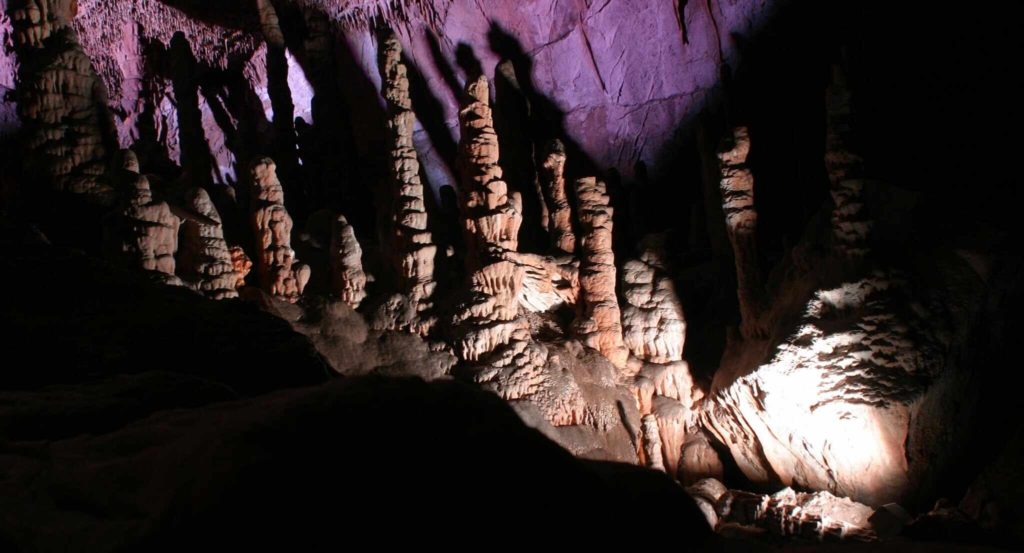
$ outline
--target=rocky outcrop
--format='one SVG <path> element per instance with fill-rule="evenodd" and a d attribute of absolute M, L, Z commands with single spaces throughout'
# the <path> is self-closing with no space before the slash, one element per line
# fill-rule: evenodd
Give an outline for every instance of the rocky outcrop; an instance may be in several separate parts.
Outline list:
<path fill-rule="evenodd" d="M 342 301 L 353 308 L 357 308 L 366 296 L 365 288 L 367 279 L 362 267 L 362 250 L 357 240 L 353 229 L 344 216 L 339 215 L 335 219 L 332 230 L 330 252 L 331 286 L 332 293 Z"/>
<path fill-rule="evenodd" d="M 389 146 L 388 159 L 388 204 L 384 208 L 382 239 L 398 280 L 398 288 L 415 305 L 418 312 L 427 311 L 433 306 L 431 300 L 436 284 L 434 280 L 434 259 L 438 251 L 428 227 L 428 219 L 424 198 L 424 187 L 420 178 L 420 166 L 413 142 L 415 116 L 413 112 L 405 66 L 401 60 L 402 48 L 397 36 L 389 31 L 379 41 L 378 66 L 382 81 L 382 92 L 387 104 L 387 122 Z"/>
<path fill-rule="evenodd" d="M 552 246 L 566 253 L 571 253 L 575 252 L 576 238 L 572 227 L 571 210 L 566 192 L 564 169 L 566 158 L 564 145 L 557 139 L 548 143 L 545 148 L 543 161 L 540 166 L 539 181 L 549 208 L 549 216 L 548 231 L 551 237 Z"/>
<path fill-rule="evenodd" d="M 177 261 L 179 275 L 186 285 L 213 299 L 225 299 L 238 297 L 238 282 L 244 279 L 244 275 L 239 275 L 234 265 L 230 248 L 224 238 L 221 219 L 207 192 L 200 188 L 194 188 L 186 192 L 186 203 L 189 210 L 182 222 L 181 235 L 181 245 Z"/>
<path fill-rule="evenodd" d="M 178 233 L 181 221 L 171 210 L 166 202 L 154 201 L 148 178 L 131 170 L 138 166 L 133 154 L 129 151 L 122 154 L 122 168 L 120 177 L 123 197 L 120 206 L 107 220 L 106 237 L 107 246 L 115 258 L 130 266 L 143 269 L 159 281 L 169 284 L 181 284 L 175 273 L 175 254 L 178 248 Z"/>
<path fill-rule="evenodd" d="M 116 191 L 104 177 L 108 153 L 108 139 L 105 135 L 113 126 L 106 103 L 106 93 L 92 66 L 91 61 L 79 45 L 76 34 L 69 26 L 75 15 L 76 3 L 72 0 L 13 0 L 10 10 L 19 65 L 17 93 L 18 112 L 23 124 L 26 172 L 43 187 L 53 191 L 66 192 L 83 197 L 96 204 L 108 206 L 116 201 Z"/>
<path fill-rule="evenodd" d="M 757 215 L 754 205 L 754 178 L 746 161 L 751 147 L 747 127 L 736 127 L 729 138 L 724 140 L 718 154 L 720 169 L 720 187 L 727 232 L 733 251 L 736 269 L 737 289 L 740 312 L 740 331 L 745 339 L 763 338 L 767 332 L 767 322 L 762 320 L 764 316 L 766 301 L 758 260 L 756 231 Z"/>
<path fill-rule="evenodd" d="M 699 416 L 702 424 L 728 450 L 743 473 L 754 483 L 791 485 L 814 490 L 826 490 L 876 507 L 888 502 L 910 503 L 929 492 L 941 471 L 955 459 L 952 442 L 965 431 L 962 418 L 971 404 L 962 394 L 971 375 L 950 354 L 961 347 L 981 303 L 982 284 L 971 268 L 962 261 L 935 257 L 928 275 L 914 277 L 891 271 L 877 271 L 864 278 L 817 290 L 807 304 L 792 334 L 771 350 L 771 360 L 707 397 Z M 804 281 L 815 278 L 813 273 L 795 277 Z"/>
<path fill-rule="evenodd" d="M 581 230 L 581 259 L 580 274 L 581 298 L 579 311 L 574 326 L 575 333 L 584 344 L 599 351 L 616 367 L 621 370 L 626 368 L 628 352 L 623 342 L 621 318 L 616 292 L 616 271 L 612 246 L 612 217 L 613 211 L 604 183 L 593 177 L 587 177 L 576 180 L 577 212 Z"/>
<path fill-rule="evenodd" d="M 251 221 L 257 249 L 257 271 L 260 287 L 267 293 L 293 303 L 298 300 L 310 276 L 310 270 L 307 265 L 297 264 L 294 251 L 291 247 L 291 234 L 293 223 L 284 205 L 284 193 L 276 172 L 276 165 L 271 158 L 260 158 L 251 163 L 250 174 L 252 185 L 252 200 Z"/>
<path fill-rule="evenodd" d="M 833 245 L 836 252 L 847 258 L 854 259 L 863 257 L 868 252 L 867 239 L 872 224 L 867 216 L 862 196 L 865 183 L 862 158 L 851 149 L 851 122 L 850 93 L 846 87 L 845 76 L 839 67 L 835 66 L 826 99 L 827 110 L 827 130 L 825 164 L 829 178 L 834 206 L 831 217 Z"/>

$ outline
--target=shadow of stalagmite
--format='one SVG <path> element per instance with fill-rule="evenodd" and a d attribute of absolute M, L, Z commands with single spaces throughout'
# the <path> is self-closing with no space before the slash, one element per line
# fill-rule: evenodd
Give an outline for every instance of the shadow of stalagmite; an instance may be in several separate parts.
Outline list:
<path fill-rule="evenodd" d="M 181 31 L 173 36 L 167 53 L 168 69 L 176 102 L 181 160 L 180 159 L 184 179 L 192 186 L 210 187 L 214 162 L 202 125 L 202 116 L 199 105 L 199 90 L 197 82 L 198 65 L 188 41 Z"/>

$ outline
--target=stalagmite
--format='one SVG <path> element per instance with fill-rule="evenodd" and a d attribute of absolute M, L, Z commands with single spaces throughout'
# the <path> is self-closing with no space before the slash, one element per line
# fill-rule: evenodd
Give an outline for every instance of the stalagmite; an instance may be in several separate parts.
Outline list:
<path fill-rule="evenodd" d="M 17 94 L 18 112 L 23 124 L 27 157 L 25 161 L 27 172 L 51 190 L 71 193 L 88 199 L 96 204 L 108 206 L 116 201 L 116 191 L 104 178 L 107 150 L 104 131 L 113 125 L 106 103 L 106 93 L 92 66 L 90 59 L 83 51 L 73 30 L 69 26 L 77 8 L 74 0 L 12 0 L 11 18 L 15 28 L 15 43 L 19 64 Z"/>
<path fill-rule="evenodd" d="M 720 183 L 723 209 L 728 234 L 734 254 L 741 321 L 740 329 L 743 337 L 749 339 L 766 337 L 768 324 L 763 320 L 766 300 L 757 257 L 756 232 L 757 214 L 754 205 L 753 176 L 747 164 L 747 158 L 750 148 L 750 140 L 746 127 L 736 127 L 729 139 L 725 140 L 718 154 L 720 166 Z"/>
<path fill-rule="evenodd" d="M 549 213 L 550 221 L 548 227 L 552 241 L 554 247 L 566 253 L 573 253 L 575 249 L 576 238 L 572 228 L 571 211 L 566 193 L 564 175 L 564 168 L 566 157 L 564 146 L 559 140 L 553 140 L 545 147 L 545 155 L 539 173 L 540 182 L 550 208 Z"/>
<path fill-rule="evenodd" d="M 308 265 L 296 264 L 295 253 L 291 246 L 292 220 L 284 206 L 284 193 L 276 172 L 276 165 L 271 158 L 259 158 L 252 163 L 250 174 L 253 183 L 252 202 L 252 222 L 257 248 L 257 268 L 260 286 L 267 293 L 293 303 L 298 300 L 310 276 Z"/>
<path fill-rule="evenodd" d="M 388 166 L 391 205 L 386 215 L 387 224 L 381 237 L 397 273 L 399 289 L 416 305 L 417 311 L 426 311 L 432 306 L 431 299 L 435 286 L 434 277 L 434 260 L 437 250 L 429 230 L 424 199 L 424 187 L 420 179 L 420 166 L 413 141 L 414 117 L 405 66 L 401 60 L 401 45 L 395 33 L 389 33 L 381 39 L 378 60 L 382 83 L 382 93 L 387 103 L 389 148 Z"/>
<path fill-rule="evenodd" d="M 130 150 L 122 155 L 122 174 L 123 198 L 121 206 L 111 218 L 107 230 L 108 234 L 107 243 L 113 254 L 130 266 L 139 267 L 161 282 L 177 285 L 182 283 L 175 274 L 175 254 L 178 244 L 179 218 L 172 213 L 167 203 L 154 201 L 147 177 L 131 171 L 131 167 L 138 167 Z"/>
<path fill-rule="evenodd" d="M 654 415 L 648 414 L 642 417 L 641 423 L 642 445 L 645 463 L 648 468 L 664 471 L 665 467 L 663 461 L 662 445 L 657 421 Z"/>
<path fill-rule="evenodd" d="M 460 198 L 466 247 L 466 263 L 470 273 L 470 298 L 457 308 L 453 324 L 462 331 L 456 351 L 464 360 L 479 361 L 499 347 L 507 345 L 513 337 L 524 342 L 529 340 L 529 325 L 519 317 L 518 300 L 525 275 L 524 267 L 503 259 L 504 252 L 516 252 L 518 231 L 522 218 L 515 199 L 509 195 L 498 164 L 499 152 L 497 137 L 494 131 L 486 77 L 481 77 L 467 86 L 465 104 L 460 111 L 461 138 L 459 148 L 458 168 L 461 176 Z"/>
<path fill-rule="evenodd" d="M 332 232 L 332 240 L 330 248 L 330 258 L 332 291 L 339 299 L 356 309 L 366 296 L 365 288 L 367 279 L 362 267 L 362 250 L 357 240 L 353 229 L 344 216 L 338 215 L 334 222 Z"/>
<path fill-rule="evenodd" d="M 845 78 L 841 69 L 837 65 L 833 70 L 833 77 L 827 93 L 827 130 L 825 163 L 832 189 L 831 193 L 834 203 L 831 219 L 835 251 L 848 258 L 860 258 L 868 252 L 866 241 L 872 225 L 866 215 L 862 195 L 864 184 L 862 158 L 850 149 L 851 121 L 850 94 L 846 87 Z"/>
<path fill-rule="evenodd" d="M 235 287 L 237 289 L 245 286 L 245 279 L 251 271 L 253 263 L 241 246 L 230 246 L 229 252 L 236 280 Z"/>
<path fill-rule="evenodd" d="M 671 278 L 667 274 L 664 259 L 664 235 L 650 235 L 641 242 L 639 259 L 630 260 L 622 268 L 622 290 L 625 302 L 622 308 L 623 339 L 626 346 L 635 357 L 649 362 L 662 364 L 682 360 L 686 328 L 685 318 Z"/>
<path fill-rule="evenodd" d="M 179 274 L 187 285 L 213 299 L 224 299 L 238 297 L 237 289 L 239 276 L 236 272 L 229 247 L 224 238 L 221 218 L 207 192 L 201 188 L 194 188 L 186 192 L 185 198 L 191 213 L 182 221 L 182 238 L 178 261 Z"/>
<path fill-rule="evenodd" d="M 575 331 L 584 344 L 599 351 L 619 369 L 625 369 L 628 353 L 623 341 L 620 311 L 615 293 L 616 285 L 616 271 L 612 246 L 612 217 L 613 211 L 604 183 L 593 177 L 577 179 L 576 192 L 581 233 L 581 262 L 580 273 L 581 297 L 579 313 L 575 322 Z"/>

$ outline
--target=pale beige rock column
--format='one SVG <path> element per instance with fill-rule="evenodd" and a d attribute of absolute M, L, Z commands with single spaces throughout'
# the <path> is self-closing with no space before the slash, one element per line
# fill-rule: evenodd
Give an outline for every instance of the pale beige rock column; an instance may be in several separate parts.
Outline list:
<path fill-rule="evenodd" d="M 123 189 L 121 206 L 113 216 L 108 227 L 108 245 L 116 256 L 128 264 L 142 269 L 161 282 L 177 285 L 182 282 L 175 274 L 176 265 L 174 256 L 178 246 L 178 233 L 181 220 L 172 213 L 167 203 L 154 201 L 148 178 L 131 170 L 138 165 L 132 152 L 126 151 L 122 154 L 123 168 L 120 179 Z"/>
<path fill-rule="evenodd" d="M 580 308 L 574 325 L 576 334 L 584 344 L 599 351 L 618 369 L 625 369 L 628 353 L 623 341 L 620 311 L 616 295 L 616 271 L 612 246 L 612 221 L 613 209 L 604 183 L 593 177 L 587 177 L 576 180 L 576 194 L 578 205 L 578 216 L 582 235 L 580 253 L 581 263 L 579 277 L 581 292 Z"/>
<path fill-rule="evenodd" d="M 840 255 L 848 259 L 859 259 L 868 253 L 867 239 L 872 223 L 867 216 L 862 196 L 864 187 L 863 160 L 850 146 L 851 122 L 850 93 L 846 87 L 846 79 L 840 67 L 834 65 L 832 81 L 827 91 L 826 101 L 827 111 L 827 129 L 825 163 L 831 186 L 831 194 L 834 204 L 831 220 L 834 250 Z"/>
<path fill-rule="evenodd" d="M 553 140 L 546 145 L 539 173 L 539 179 L 547 201 L 550 206 L 549 215 L 550 219 L 548 227 L 554 247 L 566 253 L 571 253 L 575 252 L 576 238 L 572 227 L 571 210 L 566 192 L 564 173 L 566 158 L 564 145 L 558 140 Z"/>
<path fill-rule="evenodd" d="M 382 92 L 387 104 L 387 123 L 389 143 L 388 165 L 391 206 L 384 238 L 397 276 L 400 291 L 408 296 L 419 312 L 432 308 L 431 297 L 436 285 L 434 278 L 434 260 L 437 250 L 428 227 L 428 219 L 424 199 L 424 187 L 419 176 L 420 166 L 413 141 L 415 116 L 413 111 L 405 65 L 401 61 L 402 48 L 397 36 L 390 32 L 381 38 L 378 61 L 382 82 Z"/>
<path fill-rule="evenodd" d="M 724 141 L 718 153 L 722 202 L 728 236 L 732 246 L 735 263 L 741 321 L 740 330 L 743 337 L 749 339 L 766 337 L 767 326 L 764 320 L 765 294 L 757 257 L 756 231 L 757 215 L 754 204 L 754 179 L 746 160 L 751 146 L 747 127 L 736 127 L 731 136 Z"/>
<path fill-rule="evenodd" d="M 362 250 L 357 240 L 353 229 L 344 216 L 338 215 L 333 224 L 330 251 L 330 259 L 332 292 L 341 300 L 353 308 L 357 308 L 366 296 L 365 288 L 367 279 L 362 267 Z"/>
<path fill-rule="evenodd" d="M 17 92 L 18 112 L 23 124 L 23 143 L 28 151 L 25 166 L 28 174 L 50 190 L 70 193 L 108 207 L 116 202 L 117 193 L 104 176 L 109 152 L 104 142 L 104 128 L 112 128 L 113 123 L 106 102 L 106 92 L 70 25 L 77 5 L 74 0 L 11 0 L 10 14 L 14 29 L 14 39 L 19 65 Z"/>
<path fill-rule="evenodd" d="M 234 266 L 230 249 L 224 238 L 221 218 L 207 192 L 201 188 L 194 188 L 186 192 L 185 199 L 189 211 L 182 223 L 181 247 L 178 256 L 178 268 L 180 276 L 187 285 L 212 299 L 226 299 L 238 297 L 237 287 L 239 278 Z"/>
<path fill-rule="evenodd" d="M 272 159 L 264 157 L 256 160 L 251 164 L 250 175 L 253 185 L 251 219 L 256 242 L 257 258 L 256 262 L 259 285 L 266 292 L 283 300 L 294 303 L 298 300 L 310 276 L 309 266 L 296 263 L 295 253 L 290 244 L 293 222 L 284 205 L 284 193 L 276 172 L 276 165 Z"/>

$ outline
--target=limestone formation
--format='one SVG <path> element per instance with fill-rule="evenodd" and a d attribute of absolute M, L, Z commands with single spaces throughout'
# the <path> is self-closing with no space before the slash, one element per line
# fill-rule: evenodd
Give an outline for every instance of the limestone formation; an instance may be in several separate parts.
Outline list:
<path fill-rule="evenodd" d="M 626 346 L 635 357 L 649 362 L 662 364 L 682 360 L 686 328 L 685 318 L 672 281 L 667 273 L 664 260 L 664 235 L 652 235 L 645 238 L 640 245 L 640 258 L 627 261 L 622 270 L 622 291 L 625 302 L 622 308 L 623 339 Z"/>
<path fill-rule="evenodd" d="M 587 177 L 576 180 L 576 195 L 578 203 L 578 215 L 581 231 L 581 262 L 580 273 L 581 299 L 575 324 L 575 332 L 584 344 L 601 352 L 618 369 L 625 369 L 628 353 L 623 341 L 620 311 L 616 295 L 616 271 L 612 246 L 612 218 L 613 210 L 604 183 L 593 177 Z"/>
<path fill-rule="evenodd" d="M 257 249 L 257 271 L 260 287 L 269 294 L 293 303 L 298 300 L 310 276 L 310 270 L 307 265 L 297 264 L 294 251 L 291 247 L 291 234 L 293 223 L 284 205 L 284 193 L 276 172 L 276 165 L 271 158 L 259 158 L 252 163 L 250 173 L 253 185 L 251 218 Z"/>
<path fill-rule="evenodd" d="M 517 193 L 510 193 L 499 165 L 499 149 L 497 136 L 494 130 L 492 113 L 489 103 L 489 85 L 486 77 L 482 76 L 467 85 L 464 104 L 459 114 L 461 136 L 457 166 L 461 178 L 460 195 L 464 234 L 467 250 L 466 260 L 469 270 L 474 270 L 485 264 L 497 251 L 516 251 L 518 247 L 518 233 L 522 222 L 521 201 Z"/>
<path fill-rule="evenodd" d="M 827 93 L 827 130 L 825 163 L 831 185 L 831 193 L 834 204 L 831 218 L 834 247 L 838 253 L 848 258 L 864 257 L 868 250 L 866 242 L 872 225 L 867 216 L 862 196 L 864 186 L 863 159 L 851 149 L 851 123 L 850 94 L 846 87 L 845 78 L 841 69 L 837 65 L 833 70 L 833 78 Z"/>
<path fill-rule="evenodd" d="M 357 240 L 353 229 L 344 216 L 338 215 L 334 222 L 332 232 L 332 239 L 330 249 L 330 257 L 332 292 L 341 300 L 353 308 L 357 308 L 366 296 L 365 288 L 367 279 L 362 267 L 362 250 Z"/>
<path fill-rule="evenodd" d="M 484 357 L 515 338 L 524 342 L 529 340 L 529 326 L 519 316 L 518 301 L 525 276 L 525 268 L 504 258 L 505 252 L 515 252 L 518 244 L 518 229 L 523 219 L 515 196 L 510 196 L 499 165 L 499 149 L 489 104 L 488 80 L 482 76 L 467 85 L 463 108 L 459 111 L 461 135 L 457 165 L 461 176 L 460 201 L 465 242 L 467 267 L 470 272 L 470 296 L 456 311 L 453 323 L 461 332 L 456 349 L 462 360 L 482 361 Z"/>
<path fill-rule="evenodd" d="M 382 93 L 387 103 L 389 151 L 388 160 L 390 207 L 382 218 L 387 222 L 382 238 L 397 275 L 399 288 L 416 305 L 417 311 L 426 311 L 432 306 L 431 299 L 436 284 L 434 280 L 434 259 L 438 249 L 428 228 L 428 220 L 424 199 L 424 187 L 420 178 L 420 165 L 413 141 L 415 116 L 413 112 L 405 66 L 401 60 L 402 46 L 394 33 L 389 33 L 380 40 L 378 61 L 382 82 Z"/>
<path fill-rule="evenodd" d="M 767 331 L 764 315 L 766 299 L 758 262 L 756 235 L 757 214 L 754 205 L 754 182 L 752 173 L 746 161 L 751 145 L 746 127 L 736 127 L 730 137 L 724 141 L 718 154 L 720 174 L 720 186 L 727 233 L 733 249 L 736 270 L 737 288 L 741 320 L 740 329 L 744 339 L 764 338 Z"/>
<path fill-rule="evenodd" d="M 641 424 L 642 446 L 644 463 L 649 468 L 656 470 L 664 471 L 665 467 L 663 461 L 662 445 L 657 421 L 654 415 L 647 414 L 642 417 Z"/>
<path fill-rule="evenodd" d="M 182 223 L 182 236 L 178 262 L 179 275 L 188 286 L 213 299 L 224 299 L 238 297 L 237 289 L 239 277 L 234 265 L 230 248 L 224 238 L 221 218 L 207 192 L 201 188 L 194 188 L 186 192 L 185 197 L 189 211 Z"/>
<path fill-rule="evenodd" d="M 241 246 L 233 246 L 229 248 L 229 252 L 236 280 L 235 287 L 237 289 L 245 285 L 245 279 L 250 272 L 253 264 L 251 260 L 246 254 L 244 250 Z"/>
<path fill-rule="evenodd" d="M 874 510 L 867 506 L 846 498 L 837 497 L 826 491 L 811 493 L 796 492 L 790 488 L 786 488 L 772 495 L 761 495 L 731 490 L 723 492 L 715 504 L 717 521 L 716 529 L 721 533 L 729 535 L 732 526 L 745 526 L 761 528 L 776 536 L 794 536 L 822 541 L 854 541 L 871 542 L 877 539 L 871 520 Z M 695 490 L 700 498 L 706 500 Z"/>
<path fill-rule="evenodd" d="M 565 187 L 564 168 L 566 157 L 564 145 L 557 138 L 547 144 L 539 176 L 540 183 L 545 195 L 546 203 L 550 205 L 548 229 L 552 240 L 553 247 L 570 254 L 574 252 L 576 243 L 576 238 L 572 228 L 571 211 Z"/>
<path fill-rule="evenodd" d="M 536 254 L 516 252 L 504 252 L 501 258 L 515 264 L 523 273 L 522 283 L 517 298 L 520 308 L 528 312 L 547 312 L 561 305 L 576 305 L 579 292 L 579 262 L 571 256 L 545 256 Z"/>
<path fill-rule="evenodd" d="M 83 51 L 74 32 L 69 25 L 75 14 L 77 3 L 73 0 L 14 0 L 11 13 L 15 31 L 15 43 L 19 64 L 17 93 L 18 112 L 22 122 L 27 156 L 25 162 L 26 172 L 50 190 L 73 193 L 105 207 L 114 204 L 117 195 L 114 189 L 104 178 L 108 148 L 104 132 L 113 126 L 106 103 L 106 93 L 93 68 L 90 59 Z"/>
<path fill-rule="evenodd" d="M 166 202 L 155 201 L 147 177 L 124 169 L 121 176 L 123 190 L 121 205 L 110 218 L 107 230 L 107 243 L 114 256 L 130 266 L 141 268 L 161 282 L 172 284 L 181 284 L 175 273 L 175 253 L 177 249 L 180 220 L 171 210 Z M 123 166 L 130 168 L 134 165 L 130 160 L 135 157 L 131 154 L 125 154 Z"/>

